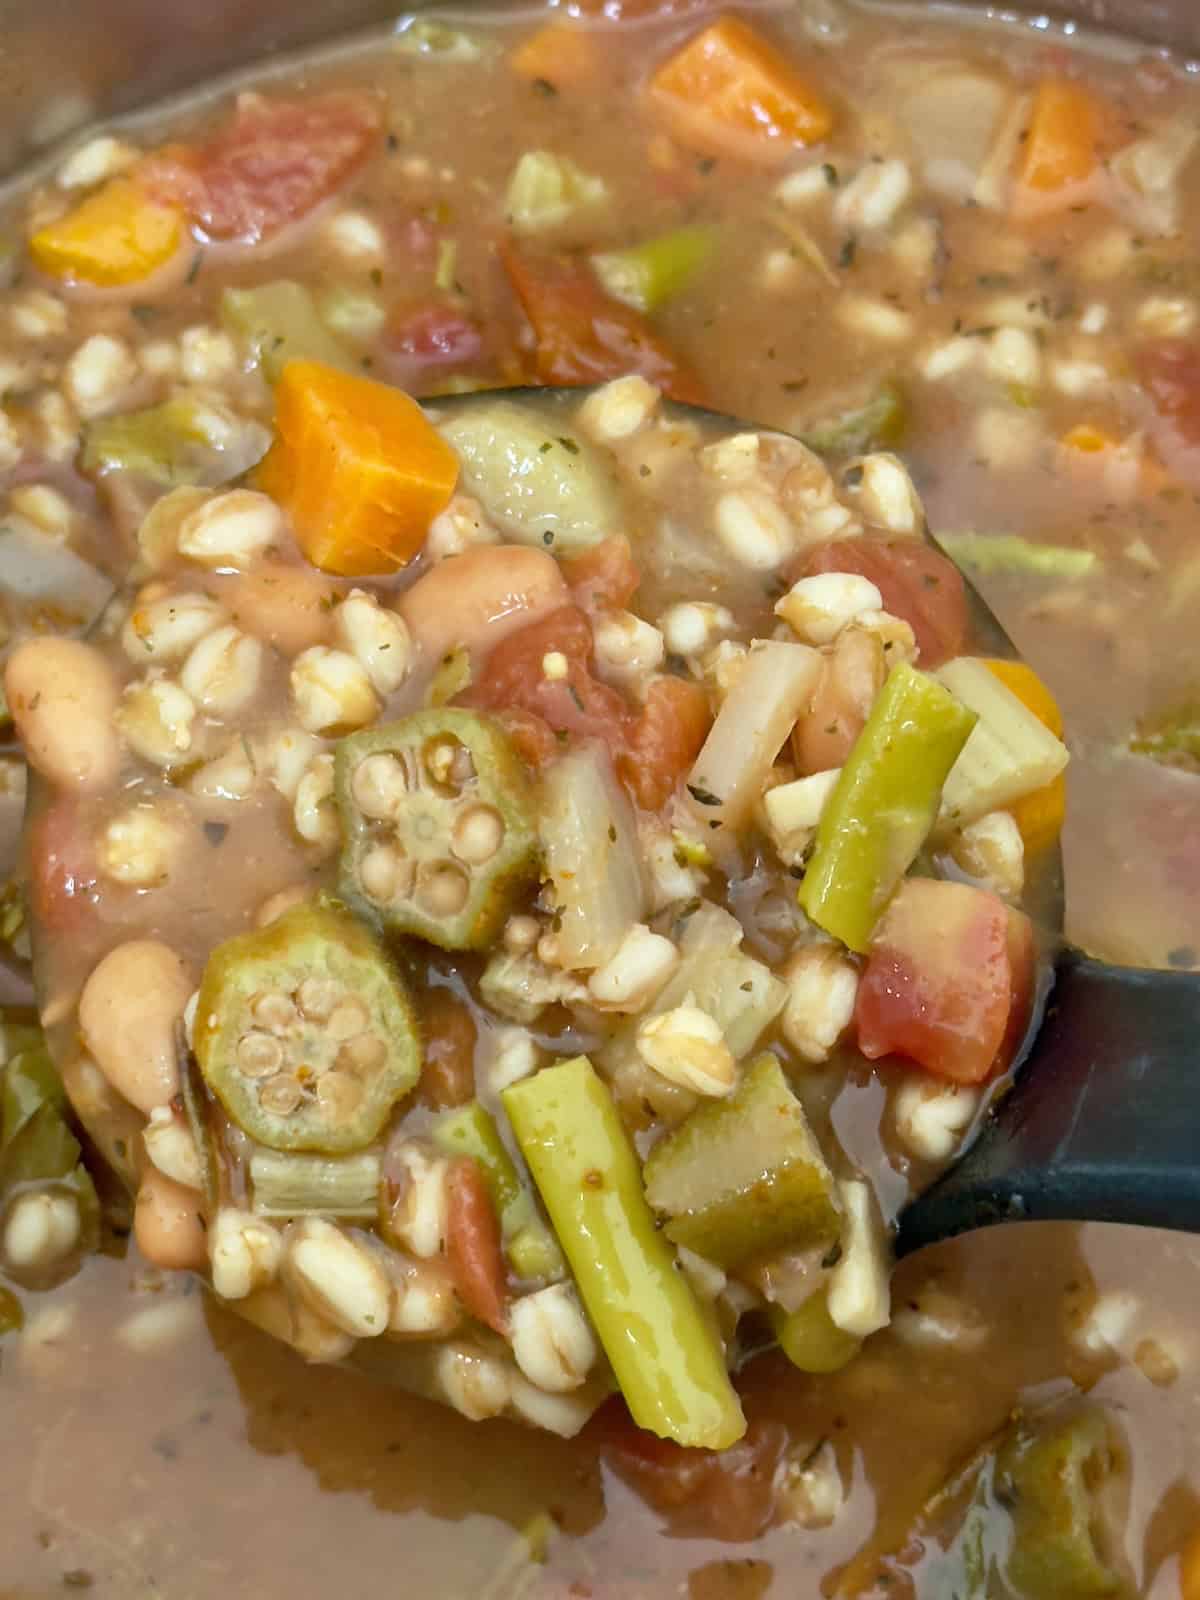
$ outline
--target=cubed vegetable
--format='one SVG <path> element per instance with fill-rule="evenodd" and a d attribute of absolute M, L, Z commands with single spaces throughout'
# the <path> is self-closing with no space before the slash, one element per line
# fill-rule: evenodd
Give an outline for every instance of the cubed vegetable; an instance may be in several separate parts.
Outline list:
<path fill-rule="evenodd" d="M 1028 129 L 1021 145 L 1016 174 L 1016 192 L 1018 206 L 1034 197 L 1044 200 L 1047 195 L 1060 195 L 1076 189 L 1090 178 L 1097 168 L 1099 143 L 1103 124 L 1102 110 L 1092 94 L 1082 83 L 1062 78 L 1047 78 L 1037 85 Z"/>
<path fill-rule="evenodd" d="M 609 199 L 609 189 L 604 180 L 585 172 L 571 159 L 545 150 L 533 150 L 522 155 L 511 177 L 505 200 L 505 213 L 510 226 L 519 234 L 532 234 L 557 228 L 584 213 L 589 213 Z"/>
<path fill-rule="evenodd" d="M 652 1207 L 666 1218 L 665 1233 L 673 1240 L 725 1268 L 785 1248 L 823 1248 L 836 1242 L 840 1228 L 840 1212 L 833 1179 L 799 1102 L 791 1091 L 775 1056 L 766 1053 L 747 1068 L 740 1084 L 730 1098 L 705 1103 L 656 1144 L 645 1166 L 646 1195 Z"/>
<path fill-rule="evenodd" d="M 649 82 L 649 101 L 683 143 L 716 155 L 731 155 L 753 162 L 781 162 L 800 149 L 824 140 L 833 128 L 833 110 L 781 51 L 748 24 L 732 16 L 724 16 L 701 31 L 657 68 Z"/>
<path fill-rule="evenodd" d="M 1061 833 L 1065 818 L 1066 798 L 1065 774 L 1061 773 L 1044 786 L 1033 790 L 1014 801 L 1008 807 L 1018 825 L 1027 856 L 1033 856 L 1054 844 Z M 1025 662 L 996 658 L 986 660 L 987 667 L 1022 703 L 1031 714 L 1057 739 L 1062 739 L 1064 730 L 1062 714 L 1049 688 Z"/>
<path fill-rule="evenodd" d="M 608 1089 L 584 1057 L 546 1068 L 503 1092 L 503 1103 L 575 1278 L 586 1308 L 635 1421 L 640 1426 L 683 1445 L 722 1449 L 744 1435 L 746 1423 L 727 1373 L 721 1348 L 655 1223 L 645 1197 L 637 1158 Z"/>
<path fill-rule="evenodd" d="M 1060 777 L 1069 761 L 1066 747 L 988 661 L 962 656 L 939 669 L 938 678 L 978 719 L 959 757 L 946 780 L 942 794 L 939 824 L 942 829 L 966 825 L 991 811 L 1004 808 L 1047 787 Z M 1021 679 L 1029 693 L 1028 679 Z"/>
<path fill-rule="evenodd" d="M 617 300 L 644 314 L 652 313 L 687 287 L 711 258 L 717 243 L 717 231 L 711 226 L 693 223 L 625 249 L 598 253 L 591 257 L 592 268 L 603 287 Z"/>
<path fill-rule="evenodd" d="M 210 397 L 183 393 L 148 409 L 117 414 L 87 425 L 78 464 L 84 473 L 100 475 L 121 471 L 141 476 L 168 489 L 184 485 L 215 487 L 247 472 L 261 460 L 271 444 L 270 432 L 258 421 L 241 416 Z"/>
<path fill-rule="evenodd" d="M 184 236 L 182 211 L 175 205 L 157 203 L 137 182 L 127 178 L 116 178 L 88 197 L 66 215 L 36 232 L 30 240 L 29 251 L 37 267 L 52 277 L 77 280 L 102 287 L 117 287 L 139 282 L 167 263 L 180 247 Z"/>
<path fill-rule="evenodd" d="M 988 892 L 957 882 L 911 879 L 896 893 L 876 928 L 858 988 L 855 1015 L 860 1050 L 871 1060 L 890 1054 L 904 1055 L 934 1074 L 961 1083 L 979 1083 L 1007 1068 L 1023 1037 L 1029 1013 L 1034 976 L 1034 945 L 1030 920 Z"/>
<path fill-rule="evenodd" d="M 822 455 L 831 457 L 855 455 L 898 446 L 902 441 L 907 424 L 908 409 L 904 393 L 898 383 L 888 380 L 858 403 L 823 415 L 805 424 L 797 434 L 808 447 Z"/>
<path fill-rule="evenodd" d="M 319 361 L 333 367 L 349 367 L 350 359 L 342 344 L 328 331 L 307 288 L 286 278 L 245 289 L 227 288 L 221 296 L 220 311 L 224 326 L 242 343 L 252 362 L 259 365 L 265 378 L 275 383 L 290 360 Z"/>
<path fill-rule="evenodd" d="M 976 716 L 934 678 L 902 663 L 891 672 L 824 808 L 812 854 L 799 893 L 800 904 L 814 922 L 855 951 L 866 951 L 878 918 L 932 830 L 945 782 L 976 721 Z"/>
<path fill-rule="evenodd" d="M 448 504 L 458 478 L 458 460 L 412 399 L 400 391 L 314 361 L 296 360 L 285 365 L 276 388 L 276 441 L 259 468 L 258 485 L 290 513 L 298 543 L 310 561 L 324 571 L 345 576 L 392 572 L 408 563 L 419 551 L 431 521 Z"/>

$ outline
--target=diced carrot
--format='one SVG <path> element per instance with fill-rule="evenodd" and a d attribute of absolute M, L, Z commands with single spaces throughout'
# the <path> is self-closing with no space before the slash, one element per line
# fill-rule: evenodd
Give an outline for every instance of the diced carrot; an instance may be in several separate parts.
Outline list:
<path fill-rule="evenodd" d="M 178 207 L 155 202 L 139 184 L 127 178 L 116 178 L 84 200 L 70 212 L 36 232 L 29 241 L 30 255 L 41 271 L 57 278 L 73 278 L 98 286 L 113 287 L 140 282 L 166 263 L 179 249 L 183 236 L 183 214 Z"/>
<path fill-rule="evenodd" d="M 1009 808 L 1019 828 L 1028 854 L 1033 855 L 1052 845 L 1060 836 L 1065 816 L 1066 790 L 1064 775 L 1060 775 L 1045 786 L 1019 799 Z M 996 658 L 986 661 L 989 669 L 1055 737 L 1062 737 L 1064 724 L 1060 709 L 1050 690 L 1035 672 L 1024 662 Z"/>
<path fill-rule="evenodd" d="M 777 48 L 742 21 L 725 15 L 696 35 L 657 69 L 648 86 L 649 101 L 670 123 L 681 142 L 711 154 L 731 155 L 755 162 L 784 160 L 798 149 L 825 140 L 834 123 L 831 107 Z"/>
<path fill-rule="evenodd" d="M 1196 1530 L 1180 1556 L 1180 1588 L 1181 1600 L 1200 1600 L 1200 1530 Z"/>
<path fill-rule="evenodd" d="M 416 402 L 400 390 L 314 362 L 296 360 L 285 365 L 276 390 L 277 439 L 258 469 L 257 484 L 290 514 L 297 540 L 306 557 L 322 571 L 344 576 L 387 573 L 406 565 L 419 552 L 431 521 L 448 503 L 458 478 L 457 456 L 428 422 Z"/>
<path fill-rule="evenodd" d="M 1086 88 L 1065 78 L 1043 78 L 1035 93 L 1030 122 L 1021 150 L 1016 175 L 1018 208 L 1031 197 L 1039 199 L 1069 191 L 1090 180 L 1096 170 L 1104 119 L 1099 104 Z"/>
<path fill-rule="evenodd" d="M 1103 427 L 1081 422 L 1067 431 L 1058 442 L 1065 453 L 1065 465 L 1074 465 L 1092 477 L 1099 471 L 1105 472 L 1104 483 L 1115 493 L 1115 486 L 1106 469 L 1110 464 L 1119 472 L 1119 485 L 1128 487 L 1126 498 L 1138 493 L 1148 496 L 1155 494 L 1171 483 L 1170 476 L 1157 456 L 1146 442 L 1138 438 L 1122 440 Z"/>
<path fill-rule="evenodd" d="M 577 88 L 597 77 L 604 61 L 601 47 L 595 35 L 581 28 L 552 22 L 540 28 L 513 51 L 508 64 L 517 76 L 529 82 L 547 83 L 557 88 Z"/>
<path fill-rule="evenodd" d="M 1084 423 L 1075 425 L 1063 436 L 1061 442 L 1064 447 L 1086 454 L 1098 453 L 1117 447 L 1119 440 L 1109 432 L 1095 425 Z"/>
<path fill-rule="evenodd" d="M 535 365 L 538 378 L 549 385 L 588 385 L 633 372 L 641 374 L 673 398 L 686 403 L 705 404 L 706 397 L 699 379 L 640 313 L 606 294 L 584 261 L 563 253 L 533 255 L 506 241 L 500 247 L 501 258 L 536 339 Z"/>

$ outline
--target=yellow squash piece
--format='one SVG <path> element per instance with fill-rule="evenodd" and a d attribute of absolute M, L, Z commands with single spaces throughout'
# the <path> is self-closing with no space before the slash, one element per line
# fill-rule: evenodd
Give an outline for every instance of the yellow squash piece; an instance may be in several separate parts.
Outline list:
<path fill-rule="evenodd" d="M 154 202 L 135 181 L 123 177 L 112 180 L 58 220 L 37 231 L 30 240 L 30 253 L 36 265 L 45 273 L 59 279 L 75 279 L 101 287 L 115 287 L 140 282 L 166 263 L 180 247 L 184 232 L 183 214 L 177 209 Z"/>

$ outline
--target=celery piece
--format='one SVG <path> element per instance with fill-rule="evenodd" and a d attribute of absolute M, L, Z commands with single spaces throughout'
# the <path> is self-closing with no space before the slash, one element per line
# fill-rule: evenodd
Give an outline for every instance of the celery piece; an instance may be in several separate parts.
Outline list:
<path fill-rule="evenodd" d="M 964 826 L 994 810 L 1001 809 L 1051 783 L 1068 765 L 1068 749 L 979 658 L 959 657 L 936 671 L 936 679 L 979 718 L 943 785 L 938 822 L 939 830 Z"/>
<path fill-rule="evenodd" d="M 569 431 L 562 413 L 552 421 L 527 404 L 482 397 L 451 409 L 439 425 L 441 433 L 460 457 L 462 468 L 461 488 L 478 499 L 488 513 L 514 540 L 570 556 L 597 544 L 622 526 L 614 471 L 587 440 Z"/>
<path fill-rule="evenodd" d="M 968 531 L 937 534 L 936 542 L 952 561 L 982 575 L 1002 573 L 1073 579 L 1096 574 L 1103 570 L 1101 559 L 1094 551 L 1072 547 L 1039 543 L 1014 534 L 989 534 Z"/>
<path fill-rule="evenodd" d="M 646 1196 L 652 1208 L 666 1217 L 665 1232 L 673 1241 L 728 1269 L 753 1256 L 766 1255 L 783 1248 L 823 1248 L 836 1242 L 842 1227 L 835 1183 L 803 1111 L 774 1056 L 766 1053 L 749 1066 L 735 1092 L 725 1100 L 705 1102 L 656 1144 L 645 1165 Z"/>
<path fill-rule="evenodd" d="M 79 466 L 85 474 L 104 474 L 114 471 L 130 471 L 169 488 L 185 485 L 217 486 L 248 471 L 265 453 L 272 439 L 269 430 L 257 421 L 241 416 L 206 395 L 181 394 L 155 407 L 99 419 L 85 428 Z"/>
<path fill-rule="evenodd" d="M 846 1366 L 861 1349 L 862 1340 L 838 1327 L 830 1316 L 826 1292 L 820 1289 L 790 1314 L 779 1307 L 771 1307 L 769 1319 L 780 1347 L 791 1363 L 800 1370 L 816 1374 L 832 1373 Z"/>
<path fill-rule="evenodd" d="M 1034 1432 L 1020 1426 L 999 1451 L 996 1463 L 997 1497 L 1013 1507 L 1014 1538 L 1007 1562 L 1007 1576 L 1014 1589 L 1028 1600 L 1086 1600 L 1115 1593 L 1121 1588 L 1121 1577 L 1106 1558 L 1098 1539 L 1105 1491 L 1117 1482 L 1122 1461 L 1113 1426 L 1103 1411 L 1090 1407 Z"/>
<path fill-rule="evenodd" d="M 433 1139 L 447 1154 L 471 1156 L 480 1166 L 500 1222 L 505 1251 L 514 1270 L 523 1278 L 545 1278 L 561 1276 L 566 1268 L 556 1240 L 538 1212 L 532 1192 L 522 1180 L 490 1113 L 476 1100 L 441 1117 L 432 1130 Z"/>
<path fill-rule="evenodd" d="M 611 296 L 644 314 L 652 313 L 687 287 L 713 255 L 718 231 L 712 226 L 696 224 L 681 227 L 625 249 L 594 254 L 591 258 L 592 269 L 603 287 Z"/>
<path fill-rule="evenodd" d="M 543 874 L 553 887 L 556 916 L 557 965 L 567 970 L 594 969 L 608 961 L 633 925 L 642 921 L 648 904 L 635 818 L 630 801 L 614 775 L 608 755 L 601 747 L 589 745 L 570 750 L 545 770 L 539 795 L 538 826 L 544 861 Z"/>
<path fill-rule="evenodd" d="M 896 446 L 902 442 L 908 419 L 907 403 L 902 389 L 897 382 L 887 381 L 863 402 L 824 416 L 798 431 L 798 437 L 812 450 L 826 456 L 848 456 Z"/>
<path fill-rule="evenodd" d="M 685 1446 L 723 1449 L 744 1435 L 746 1423 L 724 1365 L 723 1355 L 647 1204 L 636 1156 L 608 1089 L 584 1056 L 549 1066 L 503 1091 L 502 1100 L 577 1283 L 585 1305 L 636 1424 Z"/>
<path fill-rule="evenodd" d="M 506 216 L 515 233 L 529 235 L 557 228 L 584 212 L 589 212 L 609 199 L 609 189 L 604 180 L 586 173 L 571 159 L 545 150 L 525 152 L 519 160 L 510 180 L 505 203 Z"/>
<path fill-rule="evenodd" d="M 936 817 L 944 783 L 977 720 L 976 713 L 964 706 L 935 678 L 901 662 L 889 675 L 847 760 L 819 823 L 814 849 L 799 892 L 800 905 L 812 921 L 853 950 L 865 953 L 876 921 L 928 837 Z"/>
<path fill-rule="evenodd" d="M 221 297 L 220 316 L 227 331 L 239 340 L 270 383 L 277 381 L 286 363 L 293 359 L 315 360 L 342 369 L 354 365 L 344 346 L 327 328 L 308 289 L 291 280 L 283 279 L 245 289 L 226 288 Z"/>
<path fill-rule="evenodd" d="M 1133 753 L 1146 756 L 1164 765 L 1195 773 L 1200 771 L 1200 700 L 1192 699 L 1139 721 L 1128 745 Z"/>
<path fill-rule="evenodd" d="M 250 1175 L 253 1194 L 253 1209 L 262 1216 L 285 1217 L 315 1214 L 345 1218 L 373 1218 L 378 1214 L 381 1164 L 378 1153 L 366 1151 L 343 1157 L 329 1157 L 319 1154 L 284 1152 L 256 1146 L 250 1159 Z"/>

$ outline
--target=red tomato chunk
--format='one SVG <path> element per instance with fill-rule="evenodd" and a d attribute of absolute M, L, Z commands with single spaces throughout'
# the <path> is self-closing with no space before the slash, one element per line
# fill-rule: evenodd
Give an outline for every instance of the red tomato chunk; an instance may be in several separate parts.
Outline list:
<path fill-rule="evenodd" d="M 168 146 L 139 167 L 138 178 L 155 197 L 181 205 L 204 235 L 213 240 L 257 241 L 300 219 L 342 186 L 367 159 L 381 132 L 380 111 L 372 95 L 335 91 L 302 99 L 268 98 L 254 93 L 240 96 L 233 117 L 204 143 Z"/>
<path fill-rule="evenodd" d="M 936 1075 L 961 1083 L 980 1083 L 1007 1066 L 1024 1033 L 1032 985 L 1034 953 L 1030 921 L 991 894 L 968 885 L 913 878 L 902 885 L 879 922 L 859 987 L 856 1008 L 859 1049 L 871 1060 L 890 1054 L 905 1056 Z"/>
<path fill-rule="evenodd" d="M 448 371 L 477 365 L 483 360 L 485 349 L 483 331 L 475 320 L 459 308 L 444 302 L 431 302 L 407 307 L 392 316 L 383 334 L 379 360 L 385 377 L 418 390 L 429 376 L 443 375 Z"/>
<path fill-rule="evenodd" d="M 880 590 L 885 610 L 907 621 L 913 627 L 922 668 L 936 667 L 963 651 L 967 640 L 969 620 L 965 589 L 961 575 L 948 559 L 918 539 L 891 540 L 863 535 L 820 546 L 807 559 L 800 570 L 790 573 L 791 580 L 823 572 L 843 572 L 864 575 Z"/>

